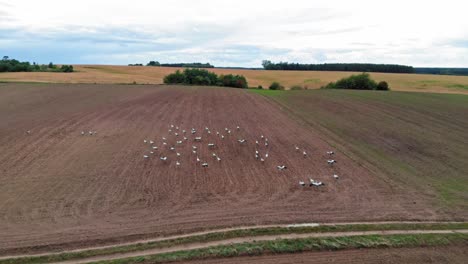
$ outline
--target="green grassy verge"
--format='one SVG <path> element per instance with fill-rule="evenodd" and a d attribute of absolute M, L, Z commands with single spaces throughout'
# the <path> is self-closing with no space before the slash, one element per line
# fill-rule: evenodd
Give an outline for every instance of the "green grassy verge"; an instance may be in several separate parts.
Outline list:
<path fill-rule="evenodd" d="M 367 224 L 345 225 L 318 226 L 314 227 L 286 227 L 260 228 L 228 231 L 224 232 L 215 232 L 206 234 L 174 239 L 170 239 L 156 242 L 143 243 L 99 249 L 76 252 L 46 255 L 47 256 L 20 258 L 4 260 L 0 260 L 0 264 L 39 263 L 46 263 L 85 258 L 102 255 L 106 255 L 139 251 L 158 248 L 165 248 L 178 245 L 194 243 L 199 243 L 222 240 L 241 237 L 260 236 L 287 234 L 320 233 L 329 232 L 366 231 L 393 230 L 455 230 L 468 229 L 468 222 L 464 223 L 456 223 L 450 224 L 440 223 L 426 224 L 422 223 L 406 224 Z"/>
<path fill-rule="evenodd" d="M 144 263 L 158 263 L 188 260 L 214 258 L 245 256 L 268 254 L 272 254 L 293 253 L 307 251 L 336 250 L 367 248 L 387 248 L 410 247 L 433 246 L 439 246 L 459 244 L 468 244 L 468 235 L 464 234 L 421 234 L 419 235 L 399 235 L 377 236 L 358 236 L 348 237 L 326 238 L 285 239 L 281 240 L 234 244 L 227 246 L 218 246 L 202 249 L 182 251 L 162 254 L 98 262 L 96 263 L 105 264 Z"/>

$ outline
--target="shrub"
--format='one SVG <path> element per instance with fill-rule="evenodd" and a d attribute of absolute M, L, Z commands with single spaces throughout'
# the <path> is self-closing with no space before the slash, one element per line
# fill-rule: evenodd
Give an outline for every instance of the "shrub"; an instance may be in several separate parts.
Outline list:
<path fill-rule="evenodd" d="M 175 71 L 177 72 L 168 75 L 164 77 L 164 80 L 163 80 L 165 84 L 182 84 L 186 82 L 185 75 L 179 70 Z"/>
<path fill-rule="evenodd" d="M 164 84 L 183 84 L 194 85 L 217 86 L 222 86 L 240 88 L 248 88 L 248 84 L 246 78 L 240 75 L 231 75 L 233 74 L 223 75 L 219 76 L 212 72 L 210 72 L 204 69 L 192 68 L 194 69 L 185 69 L 182 73 L 179 69 L 174 73 L 168 75 L 164 77 Z"/>
<path fill-rule="evenodd" d="M 226 75 L 221 75 L 220 77 L 220 81 L 222 86 L 238 88 L 248 88 L 248 84 L 246 79 L 245 77 L 240 75 L 235 75 L 230 74 Z"/>
<path fill-rule="evenodd" d="M 260 85 L 256 88 L 259 89 L 263 89 L 263 87 L 264 86 Z"/>
<path fill-rule="evenodd" d="M 72 65 L 62 65 L 60 69 L 61 72 L 73 72 L 74 70 Z"/>
<path fill-rule="evenodd" d="M 382 81 L 378 83 L 376 89 L 377 90 L 390 90 L 388 83 L 384 81 Z"/>
<path fill-rule="evenodd" d="M 370 78 L 369 74 L 365 73 L 364 73 L 357 75 L 353 75 L 349 77 L 340 79 L 335 83 L 332 82 L 321 88 L 334 89 L 345 89 L 368 90 L 379 90 L 378 84 L 373 80 Z M 382 83 L 378 83 L 383 86 L 379 88 L 383 89 L 382 90 L 388 90 L 388 84 L 385 82 L 380 82 Z M 386 85 L 386 89 L 385 89 L 385 85 Z"/>
<path fill-rule="evenodd" d="M 273 82 L 269 87 L 270 90 L 284 90 L 284 87 L 280 85 L 281 84 L 277 82 Z"/>

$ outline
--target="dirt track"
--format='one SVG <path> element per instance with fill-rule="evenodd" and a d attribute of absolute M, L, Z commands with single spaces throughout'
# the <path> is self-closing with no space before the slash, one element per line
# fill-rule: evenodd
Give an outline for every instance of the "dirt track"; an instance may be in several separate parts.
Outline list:
<path fill-rule="evenodd" d="M 405 187 L 397 188 L 392 187 L 355 162 L 337 152 L 336 158 L 339 162 L 335 168 L 327 167 L 325 151 L 332 149 L 317 133 L 300 126 L 265 98 L 237 89 L 142 86 L 70 85 L 0 85 L 0 238 L 0 255 L 23 252 L 36 252 L 120 242 L 218 227 L 262 224 L 300 222 L 408 220 L 440 220 L 447 216 L 436 214 L 421 196 L 405 193 Z M 142 156 L 150 150 L 142 139 L 154 139 L 161 148 L 161 136 L 167 136 L 172 145 L 176 140 L 175 136 L 168 136 L 168 127 L 171 123 L 188 130 L 194 126 L 200 133 L 206 125 L 214 132 L 229 126 L 234 132 L 223 141 L 205 132 L 203 145 L 210 141 L 219 144 L 215 151 L 223 160 L 219 163 L 213 161 L 210 151 L 199 142 L 199 157 L 210 162 L 209 169 L 200 168 L 191 152 L 192 142 L 176 147 L 182 153 L 180 169 L 175 167 L 175 154 L 167 150 L 154 155 L 167 155 L 170 161 L 163 163 L 155 157 L 145 161 Z M 254 159 L 255 143 L 262 134 L 269 138 L 269 159 L 263 164 Z M 299 188 L 298 180 L 307 180 L 309 176 L 325 182 L 326 186 L 319 188 Z M 310 152 L 306 159 L 294 150 L 294 144 Z M 95 136 L 80 136 L 82 130 L 96 130 Z M 285 172 L 279 172 L 275 167 L 281 164 L 289 166 Z M 244 137 L 249 143 L 243 147 L 237 140 Z M 337 181 L 330 176 L 335 172 L 342 177 Z M 239 124 L 240 132 L 234 129 Z"/>
<path fill-rule="evenodd" d="M 279 239 L 295 239 L 306 238 L 329 237 L 345 237 L 350 236 L 373 235 L 384 235 L 407 234 L 437 234 L 460 233 L 468 233 L 468 230 L 459 230 L 455 231 L 447 230 L 408 230 L 404 231 L 398 230 L 393 230 L 391 231 L 373 231 L 351 232 L 320 233 L 300 234 L 290 234 L 266 236 L 246 237 L 223 240 L 224 241 L 216 241 L 204 243 L 196 243 L 160 249 L 154 249 L 127 253 L 93 257 L 84 259 L 59 262 L 56 264 L 79 264 L 103 261 L 107 260 L 122 259 L 141 256 L 146 256 L 179 251 L 184 250 L 189 250 L 205 248 L 214 246 L 235 244 L 240 243 L 251 243 L 257 241 L 269 241 Z"/>

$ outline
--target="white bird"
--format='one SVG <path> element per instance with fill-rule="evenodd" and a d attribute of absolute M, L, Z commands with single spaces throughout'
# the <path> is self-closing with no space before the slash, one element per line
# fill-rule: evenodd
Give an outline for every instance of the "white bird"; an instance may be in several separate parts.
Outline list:
<path fill-rule="evenodd" d="M 226 137 L 223 135 L 220 137 L 223 139 Z"/>
<path fill-rule="evenodd" d="M 216 135 L 220 135 L 220 133 L 218 132 L 216 132 Z"/>
<path fill-rule="evenodd" d="M 176 161 L 176 166 L 180 166 L 180 162 L 178 161 Z"/>
<path fill-rule="evenodd" d="M 171 133 L 172 131 L 172 129 L 169 129 L 168 132 Z"/>
<path fill-rule="evenodd" d="M 186 141 L 189 139 L 186 137 L 182 138 Z"/>
<path fill-rule="evenodd" d="M 158 148 L 159 147 L 153 146 L 152 149 L 157 150 Z"/>
<path fill-rule="evenodd" d="M 200 160 L 198 156 L 197 155 L 196 161 L 199 162 L 200 162 Z"/>
<path fill-rule="evenodd" d="M 163 156 L 165 157 L 160 157 L 160 160 L 165 161 L 167 160 L 167 157 Z"/>
<path fill-rule="evenodd" d="M 179 127 L 178 126 L 174 127 L 177 129 L 175 130 L 179 130 Z"/>
<path fill-rule="evenodd" d="M 182 131 L 185 135 L 186 131 L 186 130 L 182 130 Z"/>
<path fill-rule="evenodd" d="M 210 143 L 209 142 L 208 147 L 212 148 L 216 146 L 215 145 L 214 143 Z"/>
<path fill-rule="evenodd" d="M 259 145 L 259 142 L 258 141 L 254 142 L 257 144 L 255 145 Z"/>
<path fill-rule="evenodd" d="M 303 156 L 306 157 L 307 156 L 307 152 L 305 151 L 303 151 Z"/>
<path fill-rule="evenodd" d="M 81 131 L 81 135 L 85 135 L 85 132 L 83 131 Z M 146 143 L 145 141 L 144 143 Z"/>
<path fill-rule="evenodd" d="M 327 151 L 328 156 L 329 155 L 331 155 L 335 154 L 334 151 Z"/>
<path fill-rule="evenodd" d="M 257 150 L 254 151 L 256 152 L 254 153 L 259 154 L 259 151 Z"/>
<path fill-rule="evenodd" d="M 154 154 L 153 150 L 152 152 L 151 150 L 150 154 Z"/>
<path fill-rule="evenodd" d="M 283 170 L 287 169 L 288 168 L 284 165 L 280 165 L 282 166 L 277 166 L 277 169 L 282 171 Z"/>
<path fill-rule="evenodd" d="M 178 141 L 175 143 L 179 144 L 182 144 L 182 141 Z"/>
<path fill-rule="evenodd" d="M 93 131 L 89 131 L 89 133 L 88 131 L 89 135 L 93 135 Z"/>
<path fill-rule="evenodd" d="M 268 158 L 269 156 L 269 154 L 267 152 L 265 155 L 265 158 Z"/>
<path fill-rule="evenodd" d="M 266 160 L 263 158 L 261 158 L 260 161 L 263 162 Z"/>
<path fill-rule="evenodd" d="M 194 155 L 195 154 L 198 152 L 195 150 L 192 151 Z"/>
<path fill-rule="evenodd" d="M 205 127 L 205 130 L 208 131 L 210 129 L 207 127 Z"/>
<path fill-rule="evenodd" d="M 176 138 L 178 136 L 180 135 L 177 133 L 175 133 Z"/>
<path fill-rule="evenodd" d="M 326 162 L 330 165 L 333 165 L 334 163 L 338 163 L 334 160 L 329 160 Z"/>
<path fill-rule="evenodd" d="M 268 146 L 269 145 L 268 142 L 265 142 L 265 146 Z"/>
<path fill-rule="evenodd" d="M 28 134 L 30 134 L 32 132 L 29 130 L 25 132 Z"/>
<path fill-rule="evenodd" d="M 166 138 L 164 137 L 161 138 L 163 139 L 161 140 L 166 141 Z"/>
<path fill-rule="evenodd" d="M 191 133 L 194 134 L 197 132 L 194 130 L 192 130 Z"/>
<path fill-rule="evenodd" d="M 258 159 L 259 159 L 259 155 L 257 154 L 255 154 L 255 158 Z"/>
<path fill-rule="evenodd" d="M 228 131 L 228 128 L 225 128 L 225 131 Z"/>
<path fill-rule="evenodd" d="M 174 128 L 174 125 L 170 125 L 171 128 Z"/>
<path fill-rule="evenodd" d="M 192 148 L 196 150 L 198 148 L 196 146 L 192 146 Z"/>
<path fill-rule="evenodd" d="M 180 153 L 176 153 L 177 157 L 180 157 L 182 155 Z"/>
<path fill-rule="evenodd" d="M 295 146 L 295 150 L 298 151 L 300 150 L 299 147 Z"/>
<path fill-rule="evenodd" d="M 170 150 L 173 151 L 176 149 L 173 147 L 171 147 Z"/>
<path fill-rule="evenodd" d="M 150 157 L 147 155 L 142 156 L 146 159 Z"/>
<path fill-rule="evenodd" d="M 221 160 L 221 158 L 220 157 L 216 157 L 218 162 L 222 161 Z"/>
<path fill-rule="evenodd" d="M 322 182 L 313 180 L 314 179 L 310 179 L 310 186 L 313 186 L 318 187 L 324 185 Z"/>
<path fill-rule="evenodd" d="M 241 143 L 241 144 L 246 142 L 246 140 L 244 139 L 239 139 L 238 142 Z"/>
<path fill-rule="evenodd" d="M 216 157 L 218 156 L 214 153 L 212 153 L 213 158 L 214 157 Z"/>
<path fill-rule="evenodd" d="M 336 179 L 339 179 L 339 176 L 335 174 L 332 176 Z"/>
<path fill-rule="evenodd" d="M 299 185 L 304 186 L 305 186 L 305 182 L 303 181 L 299 181 Z"/>
<path fill-rule="evenodd" d="M 231 130 L 228 130 L 227 133 L 230 134 L 231 134 Z"/>
<path fill-rule="evenodd" d="M 208 163 L 204 163 L 203 162 L 202 167 L 208 167 Z"/>
<path fill-rule="evenodd" d="M 261 139 L 264 139 L 264 137 L 265 136 L 261 135 Z"/>
<path fill-rule="evenodd" d="M 240 127 L 238 126 L 235 128 L 238 130 L 240 130 Z"/>
<path fill-rule="evenodd" d="M 208 134 L 211 134 L 211 131 L 207 131 Z"/>
<path fill-rule="evenodd" d="M 150 141 L 150 144 L 154 144 L 154 141 Z"/>
<path fill-rule="evenodd" d="M 195 137 L 195 141 L 201 141 L 202 139 L 202 137 Z"/>
<path fill-rule="evenodd" d="M 163 145 L 167 145 L 167 143 L 165 142 L 163 142 Z"/>

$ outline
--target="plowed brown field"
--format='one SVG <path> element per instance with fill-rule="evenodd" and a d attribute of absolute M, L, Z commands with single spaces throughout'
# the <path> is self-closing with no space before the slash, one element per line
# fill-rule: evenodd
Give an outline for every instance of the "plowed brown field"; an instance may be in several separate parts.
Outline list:
<path fill-rule="evenodd" d="M 437 220 L 445 217 L 435 213 L 422 197 L 373 174 L 357 162 L 338 152 L 334 158 L 339 161 L 334 167 L 328 166 L 326 151 L 333 149 L 322 139 L 326 136 L 295 122 L 276 105 L 266 98 L 243 90 L 215 88 L 116 85 L 50 85 L 0 84 L 0 254 L 15 252 L 22 248 L 48 249 L 100 244 L 226 226 L 278 223 L 398 220 Z M 167 132 L 171 124 L 189 131 L 193 126 L 204 139 L 201 143 L 193 142 L 193 134 L 187 133 L 188 141 L 175 144 L 181 138 Z M 325 186 L 319 188 L 301 187 L 297 183 L 310 177 L 325 182 Z M 143 143 L 143 139 L 154 140 L 159 149 L 151 156 L 149 145 Z M 254 158 L 256 148 L 263 155 L 268 151 L 270 157 L 263 163 Z M 269 140 L 269 147 L 254 145 L 263 133 Z M 202 168 L 196 161 L 196 155 L 210 164 L 209 168 Z M 294 149 L 295 144 L 310 154 L 305 158 Z M 98 131 L 95 136 L 82 136 L 81 131 Z M 283 164 L 289 167 L 282 173 L 275 167 Z M 213 151 L 223 160 L 218 163 L 212 156 Z M 248 142 L 242 146 L 236 141 L 244 137 Z M 217 143 L 216 149 L 208 149 L 207 143 Z M 162 137 L 167 137 L 168 146 L 162 146 Z M 159 161 L 159 156 L 168 156 L 168 162 Z M 198 154 L 191 153 L 193 145 L 198 146 Z M 227 139 L 220 139 L 216 131 L 223 133 Z M 334 172 L 341 176 L 339 180 L 332 179 Z M 176 145 L 176 152 L 170 151 L 167 147 Z M 226 134 L 223 128 L 231 128 L 231 135 Z M 203 130 L 205 126 L 210 128 L 211 134 Z M 150 158 L 144 159 L 143 154 L 148 154 Z M 182 164 L 176 167 L 176 159 Z M 178 159 L 175 152 L 182 153 Z"/>

